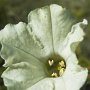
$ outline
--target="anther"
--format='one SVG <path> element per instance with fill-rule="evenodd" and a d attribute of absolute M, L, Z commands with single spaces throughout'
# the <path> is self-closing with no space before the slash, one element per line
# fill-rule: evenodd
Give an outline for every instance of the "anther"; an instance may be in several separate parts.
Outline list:
<path fill-rule="evenodd" d="M 51 67 L 54 63 L 54 60 L 49 60 L 48 62 Z"/>
<path fill-rule="evenodd" d="M 64 61 L 60 61 L 59 64 L 61 67 L 65 67 L 65 65 Z"/>
<path fill-rule="evenodd" d="M 53 72 L 51 76 L 54 77 L 58 77 L 57 73 L 55 73 Z"/>
<path fill-rule="evenodd" d="M 59 70 L 59 75 L 62 76 L 65 70 L 66 69 L 62 68 Z"/>

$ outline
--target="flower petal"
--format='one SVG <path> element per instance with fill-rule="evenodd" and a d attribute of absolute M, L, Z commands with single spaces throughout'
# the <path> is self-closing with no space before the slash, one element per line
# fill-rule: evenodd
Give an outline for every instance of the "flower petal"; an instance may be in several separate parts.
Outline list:
<path fill-rule="evenodd" d="M 48 78 L 44 79 L 40 81 L 31 87 L 25 90 L 66 90 L 66 88 L 62 78 L 54 78 L 56 79 L 52 78 Z"/>
<path fill-rule="evenodd" d="M 27 90 L 53 90 L 54 87 L 53 80 L 49 78 L 45 78 L 47 79 L 44 79 L 40 81 L 31 87 L 26 89 Z"/>
<path fill-rule="evenodd" d="M 61 7 L 61 6 L 53 4 L 53 5 L 50 6 L 51 15 L 52 27 L 53 41 L 54 52 L 57 53 L 58 53 L 58 48 L 59 50 L 60 45 L 62 45 L 62 44 L 65 39 L 67 35 L 70 31 L 72 26 L 75 22 L 74 18 L 71 17 L 71 16 L 66 9 Z"/>
<path fill-rule="evenodd" d="M 30 14 L 28 16 L 28 28 L 31 28 L 33 34 L 34 33 L 36 35 L 40 42 L 41 40 L 42 44 L 43 45 L 46 52 L 46 54 L 47 52 L 49 56 L 51 56 L 49 55 L 53 53 L 53 48 L 52 41 L 53 43 L 52 39 L 53 41 L 52 37 L 53 39 L 52 30 L 52 22 L 51 21 L 52 17 L 51 19 L 50 7 L 49 6 L 45 6 L 47 7 L 40 8 L 30 12 Z M 48 53 L 49 52 L 51 53 Z"/>
<path fill-rule="evenodd" d="M 32 32 L 31 28 L 28 28 L 28 27 L 25 23 L 21 22 L 15 25 L 10 24 L 6 25 L 4 29 L 0 31 L 0 42 L 3 43 L 7 44 L 11 46 L 13 46 L 22 50 L 23 51 L 24 51 L 41 60 L 42 62 L 46 62 L 44 61 L 47 60 L 48 57 L 51 52 L 50 53 L 50 49 L 47 50 L 47 53 L 46 51 L 44 47 L 45 47 L 43 44 L 33 32 Z"/>
<path fill-rule="evenodd" d="M 20 89 L 24 90 L 29 87 L 36 83 L 47 76 L 47 73 L 45 65 L 37 59 L 31 55 L 15 47 L 4 44 L 3 45 L 1 54 L 4 59 L 6 60 L 4 66 L 9 68 L 6 69 L 2 75 L 3 79 L 4 77 L 4 83 L 6 87 L 7 85 L 8 90 L 22 90 Z"/>
<path fill-rule="evenodd" d="M 66 61 L 70 56 L 74 56 L 73 57 L 72 59 L 72 60 L 68 62 L 71 62 L 78 63 L 78 60 L 77 59 L 73 59 L 74 58 L 76 58 L 75 53 L 76 48 L 80 41 L 81 42 L 82 41 L 85 34 L 83 31 L 83 26 L 84 28 L 86 24 L 87 26 L 87 20 L 84 19 L 83 22 L 78 23 L 72 26 L 71 32 L 69 32 L 62 44 L 60 43 L 59 45 L 58 52 Z"/>
<path fill-rule="evenodd" d="M 51 49 L 50 50 L 52 51 L 50 52 L 57 53 L 59 46 L 60 42 L 62 45 L 62 43 L 66 37 L 69 32 L 70 32 L 71 28 L 71 27 L 75 22 L 74 18 L 71 17 L 65 8 L 63 8 L 60 6 L 55 4 L 51 4 L 53 5 L 48 6 L 38 9 L 37 9 L 33 11 L 28 15 L 28 20 L 29 18 L 28 23 L 29 23 L 28 26 L 30 28 L 32 28 L 32 32 L 35 33 L 35 34 L 44 45 L 46 49 L 45 50 Z M 37 29 L 38 27 L 38 31 Z"/>
<path fill-rule="evenodd" d="M 86 80 L 88 75 L 88 70 L 86 68 L 82 68 L 82 67 L 74 63 L 70 63 L 72 62 L 68 63 L 65 71 L 63 76 L 62 77 L 65 83 L 65 85 L 67 88 L 67 90 L 80 90 L 81 86 L 82 87 Z M 71 59 L 74 59 L 75 61 L 75 58 L 72 58 L 72 55 L 71 58 L 67 58 L 70 59 L 70 60 L 67 60 L 70 61 L 71 60 L 72 61 Z"/>

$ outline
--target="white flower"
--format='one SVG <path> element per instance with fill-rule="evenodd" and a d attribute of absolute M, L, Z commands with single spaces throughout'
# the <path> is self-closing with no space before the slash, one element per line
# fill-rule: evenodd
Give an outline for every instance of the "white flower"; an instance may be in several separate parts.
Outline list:
<path fill-rule="evenodd" d="M 83 22 L 82 22 L 75 24 L 75 21 L 69 14 L 66 10 L 60 6 L 54 4 L 52 5 L 37 9 L 31 12 L 28 16 L 28 24 L 21 22 L 16 25 L 14 25 L 10 24 L 6 25 L 4 29 L 0 31 L 0 43 L 2 44 L 1 55 L 1 56 L 5 61 L 4 67 L 8 67 L 7 68 L 2 75 L 2 77 L 4 81 L 4 83 L 8 90 L 79 90 L 82 86 L 87 78 L 88 70 L 78 65 L 78 61 L 76 56 L 75 54 L 75 50 L 77 46 L 83 39 L 84 34 L 83 29 L 84 26 L 87 25 L 87 20 L 84 19 Z M 56 72 L 50 73 L 51 71 L 49 72 L 48 68 L 52 68 L 52 70 L 56 68 L 52 66 L 54 65 L 56 59 L 61 59 L 57 57 L 60 56 L 65 60 L 57 62 L 59 63 L 58 69 L 59 67 L 58 73 Z M 48 77 L 49 73 L 53 77 Z M 53 78 L 54 75 L 57 78 Z M 56 67 L 58 66 L 55 63 Z M 51 59 L 51 60 L 48 59 L 52 58 Z"/>

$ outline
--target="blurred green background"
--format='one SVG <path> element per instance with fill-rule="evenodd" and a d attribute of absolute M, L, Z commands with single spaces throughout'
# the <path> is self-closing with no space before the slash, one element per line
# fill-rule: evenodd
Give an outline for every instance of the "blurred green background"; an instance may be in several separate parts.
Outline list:
<path fill-rule="evenodd" d="M 28 13 L 32 10 L 36 8 L 37 8 L 47 5 L 54 3 L 61 5 L 69 10 L 73 16 L 78 20 L 78 22 L 83 20 L 85 18 L 87 19 L 89 23 L 87 27 L 85 29 L 86 35 L 84 40 L 78 47 L 76 51 L 77 55 L 78 59 L 79 57 L 80 63 L 83 67 L 87 67 L 89 71 L 88 79 L 87 80 L 85 84 L 81 89 L 82 90 L 90 90 L 90 0 L 0 0 L 0 30 L 3 29 L 6 24 L 11 23 L 15 24 L 19 22 L 20 21 L 26 22 L 26 24 L 28 20 L 27 19 Z M 1 66 L 4 64 L 4 59 L 3 61 L 0 57 L 0 77 L 1 75 L 4 70 L 6 69 Z M 5 86 L 3 84 L 3 80 L 0 78 L 0 90 L 6 90 Z M 0 47 L 1 49 L 1 45 Z"/>

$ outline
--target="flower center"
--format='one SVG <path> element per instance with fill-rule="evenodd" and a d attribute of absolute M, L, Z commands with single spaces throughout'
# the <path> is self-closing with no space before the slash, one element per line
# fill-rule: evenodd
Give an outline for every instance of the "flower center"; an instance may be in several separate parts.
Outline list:
<path fill-rule="evenodd" d="M 65 71 L 66 65 L 65 61 L 63 59 L 59 60 L 49 59 L 48 62 L 48 64 L 49 76 L 55 78 L 63 75 L 64 71 Z"/>

